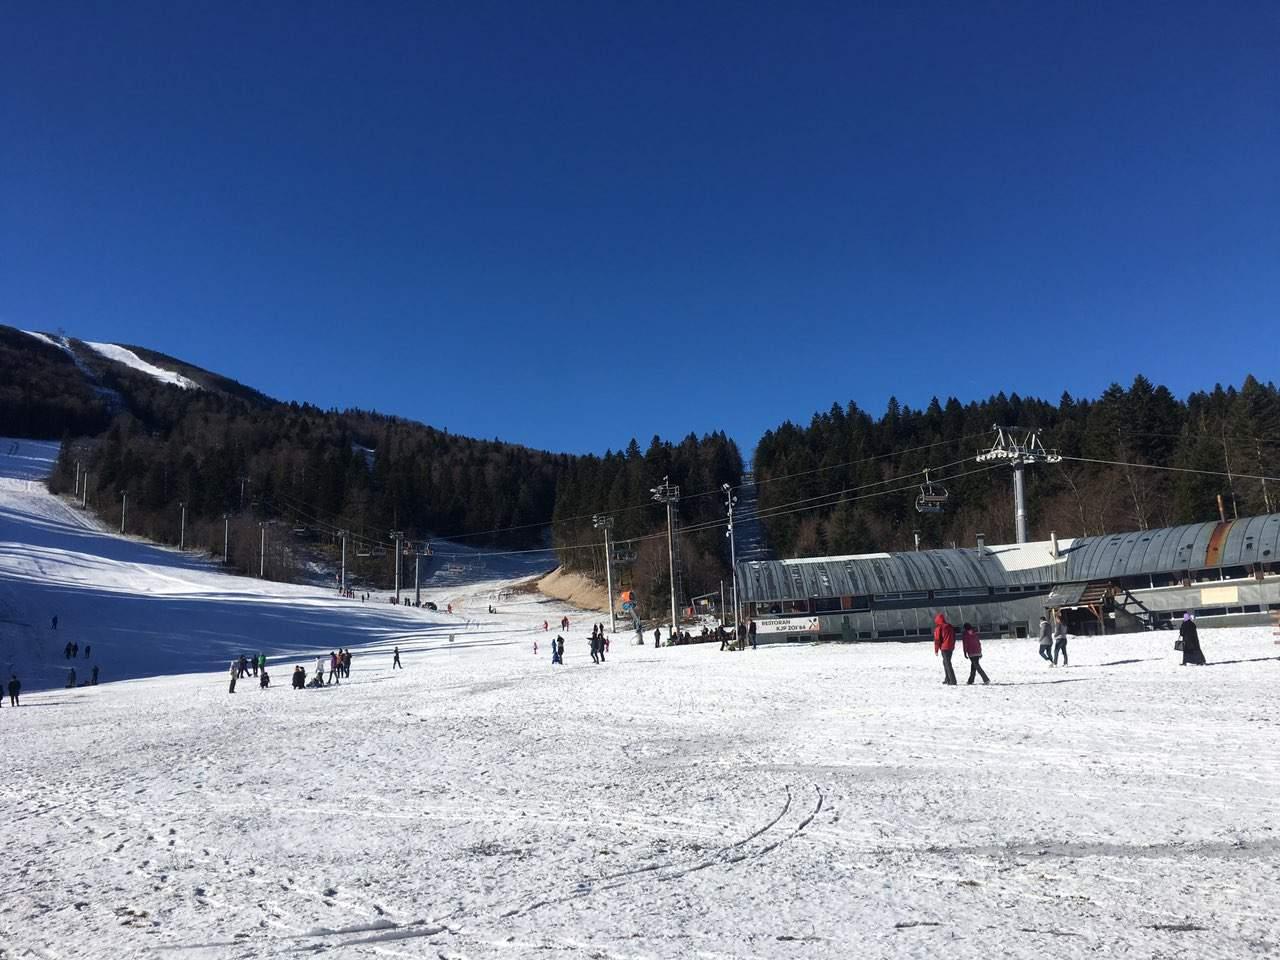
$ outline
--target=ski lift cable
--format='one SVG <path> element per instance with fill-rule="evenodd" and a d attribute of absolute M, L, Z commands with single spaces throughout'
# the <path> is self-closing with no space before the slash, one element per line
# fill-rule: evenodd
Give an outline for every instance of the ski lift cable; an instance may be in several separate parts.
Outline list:
<path fill-rule="evenodd" d="M 1274 482 L 1280 482 L 1280 477 L 1232 472 L 1207 470 L 1201 469 L 1138 463 L 1091 458 L 1067 456 L 1063 455 L 1061 460 L 1078 462 L 1180 473 L 1222 477 L 1231 477 L 1235 479 L 1247 479 Z"/>

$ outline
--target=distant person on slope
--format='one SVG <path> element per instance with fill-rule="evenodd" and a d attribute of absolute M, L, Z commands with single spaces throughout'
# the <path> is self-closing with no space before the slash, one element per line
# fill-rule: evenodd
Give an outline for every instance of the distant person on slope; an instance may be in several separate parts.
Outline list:
<path fill-rule="evenodd" d="M 230 667 L 230 678 L 229 693 L 234 693 L 239 673 L 240 663 L 236 660 L 232 660 Z"/>
<path fill-rule="evenodd" d="M 74 668 L 69 669 L 66 685 L 67 688 L 72 688 L 76 687 L 76 673 Z"/>
<path fill-rule="evenodd" d="M 1059 653 L 1061 653 L 1064 667 L 1068 665 L 1067 648 L 1068 633 L 1065 623 L 1059 614 L 1056 619 L 1055 632 L 1054 631 L 1055 641 L 1053 652 L 1052 663 L 1056 666 Z"/>
<path fill-rule="evenodd" d="M 51 630 L 56 631 L 58 627 L 58 615 L 53 615 L 51 621 Z"/>
<path fill-rule="evenodd" d="M 956 679 L 952 664 L 952 659 L 955 643 L 955 631 L 953 626 L 947 621 L 944 613 L 939 612 L 935 618 L 934 643 L 935 655 L 941 654 L 944 667 L 944 685 L 956 685 Z"/>
<path fill-rule="evenodd" d="M 1053 657 L 1051 653 L 1052 643 L 1052 629 L 1046 618 L 1043 615 L 1040 619 L 1039 648 L 1039 656 L 1054 666 Z"/>
<path fill-rule="evenodd" d="M 654 634 L 654 645 L 657 649 L 660 645 L 661 634 L 660 633 L 660 627 L 655 627 Z"/>
<path fill-rule="evenodd" d="M 403 669 L 400 658 L 400 652 L 398 646 L 396 646 L 393 651 L 393 669 Z M 535 655 L 536 653 L 536 643 L 535 645 Z"/>
<path fill-rule="evenodd" d="M 91 654 L 91 645 L 86 644 L 85 649 L 85 659 L 89 659 Z"/>
<path fill-rule="evenodd" d="M 1182 642 L 1182 648 L 1183 656 L 1182 665 L 1205 665 L 1205 660 L 1198 637 L 1198 629 L 1192 613 L 1189 611 L 1184 614 L 1179 630 L 1179 636 Z"/>
<path fill-rule="evenodd" d="M 21 688 L 21 684 L 16 675 L 12 673 L 8 686 L 8 690 L 11 706 L 15 707 L 19 706 L 19 696 Z"/>
<path fill-rule="evenodd" d="M 91 685 L 97 685 L 99 676 L 99 668 L 97 664 L 94 664 L 92 668 Z"/>
<path fill-rule="evenodd" d="M 984 685 L 990 682 L 988 677 L 979 665 L 982 654 L 981 642 L 977 629 L 968 623 L 964 623 L 962 631 L 962 644 L 964 656 L 970 660 L 971 668 L 967 685 L 973 685 L 976 676 L 981 676 Z"/>

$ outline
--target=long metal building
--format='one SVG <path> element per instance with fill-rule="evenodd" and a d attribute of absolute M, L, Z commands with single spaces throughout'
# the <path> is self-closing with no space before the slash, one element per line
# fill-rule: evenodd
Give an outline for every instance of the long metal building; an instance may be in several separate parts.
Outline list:
<path fill-rule="evenodd" d="M 1280 514 L 1111 535 L 1020 544 L 863 555 L 738 563 L 736 572 L 744 616 L 755 618 L 761 639 L 900 640 L 931 637 L 935 613 L 944 612 L 952 623 L 972 622 L 985 636 L 1021 637 L 1035 634 L 1040 616 L 1059 610 L 1074 634 L 1121 632 L 1172 626 L 1188 610 L 1205 626 L 1269 623 L 1280 609 Z"/>

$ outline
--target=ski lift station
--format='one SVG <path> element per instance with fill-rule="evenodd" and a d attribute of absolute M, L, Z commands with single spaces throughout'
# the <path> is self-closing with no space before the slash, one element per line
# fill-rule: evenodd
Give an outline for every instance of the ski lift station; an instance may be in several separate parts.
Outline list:
<path fill-rule="evenodd" d="M 760 640 L 915 640 L 931 637 L 936 613 L 943 612 L 952 624 L 973 623 L 985 637 L 1037 636 L 1039 618 L 1058 610 L 1074 634 L 1095 634 L 1170 627 L 1188 610 L 1205 626 L 1269 624 L 1280 609 L 1280 513 L 1261 516 L 1112 535 L 990 546 L 980 540 L 974 547 L 803 559 L 740 562 L 736 569 L 743 616 L 756 619 Z"/>

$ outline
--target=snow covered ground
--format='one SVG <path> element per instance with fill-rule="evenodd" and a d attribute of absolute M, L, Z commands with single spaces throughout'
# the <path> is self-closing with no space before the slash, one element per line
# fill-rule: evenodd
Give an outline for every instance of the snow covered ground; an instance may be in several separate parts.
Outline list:
<path fill-rule="evenodd" d="M 736 654 L 705 645 L 655 650 L 615 638 L 606 665 L 591 664 L 581 626 L 573 626 L 565 667 L 552 667 L 540 621 L 560 618 L 556 605 L 521 595 L 486 615 L 497 584 L 460 585 L 455 598 L 475 626 L 448 639 L 447 617 L 341 604 L 267 584 L 262 599 L 191 601 L 187 646 L 221 642 L 203 623 L 237 605 L 241 630 L 257 620 L 307 626 L 281 628 L 299 648 L 310 631 L 325 649 L 341 634 L 326 619 L 361 637 L 350 681 L 324 690 L 289 690 L 290 657 L 280 657 L 267 692 L 245 679 L 231 696 L 221 670 L 35 693 L 0 711 L 7 778 L 0 827 L 0 957 L 562 957 L 566 958 L 1268 956 L 1280 941 L 1280 767 L 1277 639 L 1269 628 L 1202 631 L 1209 667 L 1180 667 L 1168 633 L 1071 640 L 1071 667 L 1048 667 L 1031 641 L 988 641 L 984 661 L 993 685 L 942 687 L 940 664 L 926 644 L 776 645 Z M 74 617 L 108 616 L 128 585 L 109 581 Z M 192 567 L 178 596 L 216 575 Z M 87 560 L 79 591 L 104 569 Z M 44 537 L 40 508 L 32 508 L 32 538 Z M 18 519 L 10 518 L 0 548 L 7 555 Z M 124 563 L 143 546 L 116 540 Z M 390 669 L 393 643 L 404 652 L 404 670 Z"/>

